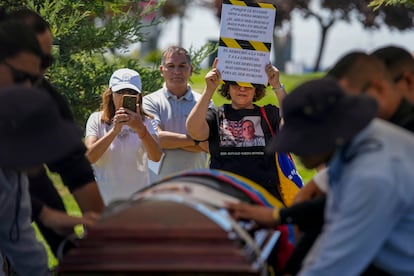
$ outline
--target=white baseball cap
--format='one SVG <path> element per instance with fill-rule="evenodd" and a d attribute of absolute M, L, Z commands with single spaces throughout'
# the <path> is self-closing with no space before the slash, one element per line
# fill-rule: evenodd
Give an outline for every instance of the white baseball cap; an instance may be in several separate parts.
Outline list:
<path fill-rule="evenodd" d="M 130 69 L 128 68 L 123 68 L 115 71 L 112 75 L 109 82 L 109 88 L 114 92 L 116 92 L 123 89 L 131 89 L 136 91 L 139 93 L 141 93 L 142 84 L 140 76 L 138 72 Z"/>

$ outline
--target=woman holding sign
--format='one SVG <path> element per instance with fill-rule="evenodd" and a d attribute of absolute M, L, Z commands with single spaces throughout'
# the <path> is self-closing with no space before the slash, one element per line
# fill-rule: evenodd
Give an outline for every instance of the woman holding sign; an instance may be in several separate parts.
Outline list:
<path fill-rule="evenodd" d="M 281 122 L 280 111 L 276 106 L 267 105 L 262 108 L 254 104 L 266 94 L 265 86 L 256 84 L 241 86 L 235 82 L 225 82 L 217 92 L 232 103 L 209 109 L 209 103 L 221 80 L 221 73 L 216 67 L 219 60 L 215 59 L 212 70 L 208 72 L 205 78 L 206 84 L 201 100 L 194 107 L 188 117 L 186 123 L 188 134 L 195 140 L 204 141 L 208 140 L 211 157 L 210 168 L 228 171 L 246 177 L 259 184 L 279 200 L 284 201 L 280 192 L 278 173 L 276 167 L 275 154 L 265 152 L 265 145 L 271 140 L 273 131 L 277 133 Z M 270 63 L 265 68 L 269 83 L 272 87 L 280 103 L 286 93 L 279 79 L 279 70 Z M 245 121 L 250 123 L 256 137 L 264 137 L 261 143 L 249 143 L 244 133 Z"/>

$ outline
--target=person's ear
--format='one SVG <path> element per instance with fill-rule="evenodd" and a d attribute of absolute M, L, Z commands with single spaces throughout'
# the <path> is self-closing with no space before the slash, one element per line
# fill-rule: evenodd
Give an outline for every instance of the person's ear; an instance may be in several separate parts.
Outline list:
<path fill-rule="evenodd" d="M 163 78 L 164 77 L 163 74 L 163 65 L 160 65 L 159 68 L 160 74 Z"/>

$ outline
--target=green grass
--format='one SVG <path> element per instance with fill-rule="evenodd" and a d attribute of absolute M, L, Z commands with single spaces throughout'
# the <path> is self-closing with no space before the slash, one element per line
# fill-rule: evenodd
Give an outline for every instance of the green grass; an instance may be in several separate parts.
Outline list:
<path fill-rule="evenodd" d="M 77 216 L 81 216 L 81 212 L 75 200 L 72 195 L 67 188 L 67 187 L 62 184 L 62 180 L 58 174 L 50 173 L 49 171 L 49 175 L 53 181 L 57 190 L 61 196 L 63 200 L 67 212 L 71 215 Z M 37 238 L 44 243 L 48 256 L 48 263 L 50 268 L 56 267 L 58 265 L 58 261 L 45 241 L 42 235 L 38 229 L 35 223 L 33 223 L 34 228 L 35 227 Z M 75 228 L 76 233 L 80 235 L 83 231 L 82 227 L 80 226 Z"/>
<path fill-rule="evenodd" d="M 81 215 L 80 209 L 73 197 L 68 190 L 63 184 L 59 176 L 55 174 L 50 174 L 58 190 L 62 197 L 68 213 L 72 215 Z M 322 76 L 319 74 L 289 75 L 282 74 L 280 78 L 282 83 L 284 83 L 287 91 L 289 92 L 298 85 L 307 80 Z M 191 86 L 195 91 L 202 92 L 205 84 L 204 76 L 205 76 L 208 70 L 201 70 L 200 74 L 192 76 L 191 81 Z M 266 95 L 264 98 L 257 102 L 258 105 L 272 104 L 278 106 L 279 104 L 272 90 L 268 88 Z M 305 183 L 311 179 L 315 172 L 314 170 L 307 170 L 296 160 L 297 168 L 304 182 Z M 46 248 L 48 252 L 49 260 L 49 267 L 57 266 L 58 262 L 46 244 Z M 216 106 L 219 106 L 228 101 L 222 97 L 216 92 L 213 97 L 213 101 Z M 44 242 L 43 238 L 40 233 L 36 230 L 39 239 Z M 80 234 L 82 230 L 81 228 L 75 231 Z"/>

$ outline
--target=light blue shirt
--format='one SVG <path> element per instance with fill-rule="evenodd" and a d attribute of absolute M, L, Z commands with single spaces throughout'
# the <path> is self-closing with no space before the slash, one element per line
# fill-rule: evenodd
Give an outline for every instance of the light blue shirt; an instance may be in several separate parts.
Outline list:
<path fill-rule="evenodd" d="M 17 274 L 23 276 L 28 275 L 49 275 L 47 254 L 43 245 L 37 240 L 35 231 L 31 224 L 31 207 L 27 175 L 21 172 L 12 170 L 7 170 L 0 168 L 0 254 L 7 256 Z M 2 270 L 0 266 L 0 275 L 4 275 Z"/>
<path fill-rule="evenodd" d="M 302 269 L 299 275 L 353 275 L 359 275 L 372 263 L 376 266 L 394 275 L 414 275 L 414 136 L 409 132 L 389 123 L 376 118 L 372 123 L 355 137 L 349 145 L 340 149 L 329 163 L 329 184 L 328 199 L 325 211 L 325 223 L 323 231 L 306 258 Z"/>
<path fill-rule="evenodd" d="M 146 95 L 143 99 L 143 108 L 148 112 L 154 115 L 156 124 L 163 130 L 183 134 L 187 134 L 186 125 L 186 119 L 194 106 L 201 97 L 199 93 L 192 91 L 191 87 L 189 86 L 186 94 L 182 97 L 178 98 L 166 89 L 165 84 L 164 87 L 153 93 Z M 169 175 L 182 171 L 207 167 L 207 154 L 203 152 L 196 153 L 187 151 L 180 149 L 162 149 L 165 155 L 158 176 L 151 171 L 150 172 L 150 181 L 153 182 Z M 212 101 L 210 104 L 212 108 Z"/>

